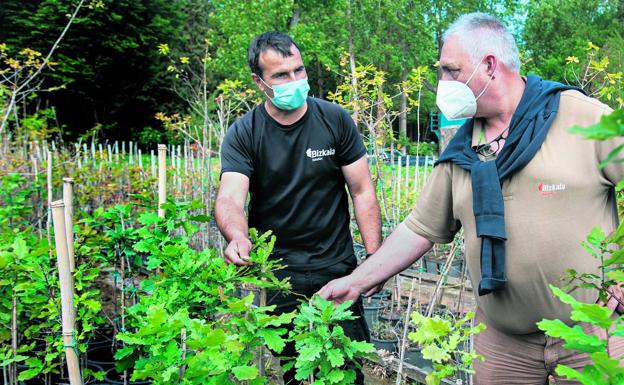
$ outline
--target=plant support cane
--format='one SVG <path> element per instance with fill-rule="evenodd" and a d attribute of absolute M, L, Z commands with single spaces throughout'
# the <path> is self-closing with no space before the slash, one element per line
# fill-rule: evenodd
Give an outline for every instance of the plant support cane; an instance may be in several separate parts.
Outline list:
<path fill-rule="evenodd" d="M 69 377 L 71 385 L 82 385 L 82 381 L 78 359 L 78 355 L 75 338 L 74 321 L 73 296 L 73 288 L 68 256 L 64 207 L 63 200 L 53 202 L 51 206 L 54 226 L 55 242 L 57 256 L 59 276 L 59 280 L 61 288 L 62 322 L 62 332 Z"/>
<path fill-rule="evenodd" d="M 71 178 L 63 178 L 63 195 L 64 211 L 67 242 L 67 248 L 69 260 L 69 265 L 71 274 L 75 272 L 74 240 L 73 219 L 73 188 L 74 180 Z"/>
<path fill-rule="evenodd" d="M 164 219 L 165 211 L 161 206 L 165 202 L 166 198 L 166 157 L 167 147 L 163 144 L 159 144 L 158 147 L 158 216 Z"/>

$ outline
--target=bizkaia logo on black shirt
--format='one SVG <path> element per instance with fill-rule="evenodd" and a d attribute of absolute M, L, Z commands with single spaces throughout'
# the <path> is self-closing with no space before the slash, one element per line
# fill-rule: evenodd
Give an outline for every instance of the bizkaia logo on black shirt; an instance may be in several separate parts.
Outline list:
<path fill-rule="evenodd" d="M 309 147 L 306 151 L 306 155 L 310 158 L 312 158 L 312 161 L 317 161 L 321 160 L 326 156 L 330 156 L 335 155 L 335 149 L 331 148 L 327 149 L 313 150 Z"/>

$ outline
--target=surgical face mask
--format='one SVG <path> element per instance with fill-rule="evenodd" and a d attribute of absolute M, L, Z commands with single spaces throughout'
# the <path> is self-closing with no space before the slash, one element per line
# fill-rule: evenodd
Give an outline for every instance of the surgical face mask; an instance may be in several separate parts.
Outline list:
<path fill-rule="evenodd" d="M 273 90 L 274 95 L 273 97 L 269 97 L 271 101 L 278 109 L 291 111 L 300 108 L 305 102 L 310 89 L 306 76 L 306 78 L 270 87 L 261 77 L 261 81 L 268 87 Z"/>
<path fill-rule="evenodd" d="M 482 96 L 489 86 L 493 76 L 492 74 L 484 88 L 476 98 L 468 84 L 481 64 L 481 61 L 470 76 L 466 83 L 454 80 L 450 81 L 439 81 L 436 98 L 436 103 L 438 107 L 448 120 L 453 120 L 471 118 L 475 116 L 477 108 L 477 99 Z"/>

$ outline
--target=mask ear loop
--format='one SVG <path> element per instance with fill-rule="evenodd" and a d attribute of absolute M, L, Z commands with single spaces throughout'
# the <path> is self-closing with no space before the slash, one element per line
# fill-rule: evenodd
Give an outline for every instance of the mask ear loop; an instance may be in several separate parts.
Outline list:
<path fill-rule="evenodd" d="M 494 72 L 493 72 L 485 86 L 478 96 L 475 98 L 476 100 L 480 98 L 478 97 L 481 97 L 487 89 L 490 83 L 493 78 Z M 482 63 L 482 59 L 475 68 L 469 78 L 464 84 L 467 86 L 472 79 L 476 73 L 478 69 Z"/>
<path fill-rule="evenodd" d="M 476 72 L 480 66 L 482 62 L 483 61 L 480 61 L 473 71 L 472 73 L 466 82 L 465 85 L 468 85 L 469 83 L 472 79 L 476 73 Z"/>
<path fill-rule="evenodd" d="M 493 78 L 494 72 L 493 72 L 491 76 L 489 78 L 486 84 L 483 89 L 480 93 L 475 99 L 476 100 L 477 100 L 482 96 L 489 86 L 489 85 Z"/>
<path fill-rule="evenodd" d="M 264 81 L 261 76 L 258 75 L 258 77 L 264 85 L 273 91 L 273 88 Z M 268 99 L 272 99 L 271 98 L 264 89 L 262 91 Z"/>
<path fill-rule="evenodd" d="M 258 77 L 262 82 L 262 83 L 270 89 L 273 90 L 273 87 L 272 87 L 265 82 L 262 78 L 263 77 L 259 76 Z"/>

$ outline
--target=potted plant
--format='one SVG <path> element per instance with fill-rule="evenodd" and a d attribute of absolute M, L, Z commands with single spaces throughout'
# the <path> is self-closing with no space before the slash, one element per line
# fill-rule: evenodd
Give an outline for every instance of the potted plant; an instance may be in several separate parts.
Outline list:
<path fill-rule="evenodd" d="M 383 289 L 369 297 L 362 297 L 364 314 L 364 317 L 369 328 L 372 328 L 375 322 L 378 320 L 380 312 L 387 307 L 388 301 L 391 296 L 391 290 Z"/>
<path fill-rule="evenodd" d="M 378 351 L 382 349 L 387 351 L 393 353 L 397 351 L 398 340 L 398 336 L 396 331 L 394 327 L 389 323 L 385 322 L 375 322 L 371 330 L 371 341 L 375 346 Z"/>

